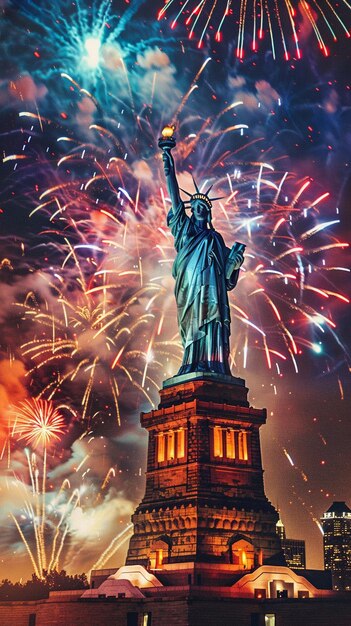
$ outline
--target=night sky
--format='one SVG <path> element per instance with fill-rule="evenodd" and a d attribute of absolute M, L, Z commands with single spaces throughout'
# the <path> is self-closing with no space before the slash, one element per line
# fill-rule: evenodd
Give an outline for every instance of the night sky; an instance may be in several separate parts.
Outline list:
<path fill-rule="evenodd" d="M 332 3 L 340 19 L 329 16 L 337 41 L 312 2 L 309 17 L 295 1 L 298 48 L 294 43 L 289 16 L 281 8 L 281 30 L 272 6 L 270 36 L 266 13 L 258 51 L 253 51 L 253 15 L 250 6 L 242 28 L 235 13 L 228 15 L 216 37 L 226 1 L 221 1 L 211 15 L 212 2 L 206 1 L 203 13 L 186 24 L 196 2 L 173 24 L 182 4 L 174 0 L 160 20 L 156 20 L 163 1 L 55 2 L 51 10 L 45 0 L 0 0 L 1 19 L 0 116 L 1 153 L 0 220 L 0 325 L 1 540 L 0 577 L 18 580 L 49 566 L 65 568 L 70 574 L 123 564 L 132 512 L 143 494 L 147 438 L 139 424 L 139 413 L 157 405 L 162 380 L 175 374 L 181 361 L 171 270 L 175 250 L 165 221 L 169 205 L 157 141 L 165 124 L 175 123 L 177 143 L 174 153 L 181 188 L 193 193 L 193 179 L 223 199 L 213 205 L 213 223 L 230 247 L 235 240 L 248 244 L 240 282 L 231 295 L 231 373 L 246 379 L 252 406 L 267 408 L 268 421 L 261 431 L 266 494 L 280 513 L 289 538 L 306 539 L 307 567 L 323 567 L 321 516 L 334 500 L 350 501 L 350 342 L 349 275 L 351 131 L 350 44 L 342 24 L 350 29 L 351 15 L 345 3 Z M 46 414 L 48 422 L 46 436 L 35 420 Z"/>

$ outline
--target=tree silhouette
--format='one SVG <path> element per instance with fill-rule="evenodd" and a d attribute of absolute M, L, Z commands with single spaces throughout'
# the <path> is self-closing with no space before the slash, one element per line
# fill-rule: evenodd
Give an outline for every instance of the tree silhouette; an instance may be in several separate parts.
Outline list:
<path fill-rule="evenodd" d="M 69 590 L 74 590 L 85 589 L 89 587 L 88 581 L 85 573 L 73 575 L 68 575 L 65 570 L 58 571 L 54 570 L 49 572 L 43 571 L 44 578 L 40 579 L 34 573 L 28 581 L 23 584 L 19 582 L 13 583 L 7 579 L 3 579 L 0 584 L 0 600 L 32 600 L 48 598 L 50 591 Z"/>

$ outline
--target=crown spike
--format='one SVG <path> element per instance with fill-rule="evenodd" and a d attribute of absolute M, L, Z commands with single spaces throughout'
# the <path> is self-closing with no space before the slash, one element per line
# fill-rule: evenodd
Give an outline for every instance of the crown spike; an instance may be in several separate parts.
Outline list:
<path fill-rule="evenodd" d="M 193 181 L 196 191 L 196 193 L 200 193 L 200 191 L 195 180 L 193 174 L 192 176 Z"/>
<path fill-rule="evenodd" d="M 209 198 L 209 199 L 211 202 L 223 199 L 226 197 L 224 196 L 220 196 L 222 197 L 217 197 Z"/>

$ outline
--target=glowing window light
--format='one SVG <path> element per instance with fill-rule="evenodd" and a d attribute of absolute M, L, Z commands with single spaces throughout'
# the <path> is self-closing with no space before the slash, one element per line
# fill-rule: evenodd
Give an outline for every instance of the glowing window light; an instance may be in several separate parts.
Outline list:
<path fill-rule="evenodd" d="M 214 428 L 214 456 L 217 457 L 223 458 L 223 444 L 222 431 L 221 427 L 217 426 L 215 427 Z"/>
<path fill-rule="evenodd" d="M 234 434 L 234 430 L 230 429 L 226 431 L 226 457 L 230 459 L 234 459 L 235 457 L 235 445 Z"/>
<path fill-rule="evenodd" d="M 174 460 L 175 456 L 175 432 L 171 431 L 167 433 L 167 460 Z"/>
<path fill-rule="evenodd" d="M 163 433 L 160 433 L 157 437 L 157 459 L 159 463 L 164 462 L 165 458 L 165 438 Z"/>
<path fill-rule="evenodd" d="M 247 433 L 244 431 L 240 431 L 238 437 L 239 457 L 240 460 L 248 460 L 248 454 L 247 437 Z"/>
<path fill-rule="evenodd" d="M 184 457 L 185 455 L 185 433 L 184 429 L 179 429 L 177 432 L 177 439 L 176 437 L 177 443 L 177 447 L 176 445 L 177 451 L 177 458 L 179 459 Z"/>
<path fill-rule="evenodd" d="M 242 550 L 241 555 L 241 563 L 243 568 L 246 569 L 247 567 L 247 558 L 246 551 L 244 550 Z"/>
<path fill-rule="evenodd" d="M 156 569 L 163 565 L 163 551 L 162 549 L 158 549 L 157 551 L 156 549 L 156 564 L 155 562 Z M 148 624 L 148 622 L 145 623 Z"/>
<path fill-rule="evenodd" d="M 185 438 L 186 434 L 184 428 L 181 428 L 176 431 L 172 431 L 162 432 L 156 435 L 156 457 L 158 463 L 163 463 L 166 461 L 173 461 L 177 459 L 183 459 L 185 456 Z"/>

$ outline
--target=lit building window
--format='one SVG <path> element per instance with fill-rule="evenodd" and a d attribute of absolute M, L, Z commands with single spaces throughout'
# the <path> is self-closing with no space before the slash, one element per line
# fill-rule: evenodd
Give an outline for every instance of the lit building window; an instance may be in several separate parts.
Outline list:
<path fill-rule="evenodd" d="M 185 455 L 185 433 L 184 429 L 180 429 L 176 432 L 177 448 L 177 458 L 180 459 L 184 457 Z"/>
<path fill-rule="evenodd" d="M 265 626 L 276 626 L 276 623 L 275 614 L 265 614 Z"/>
<path fill-rule="evenodd" d="M 235 444 L 234 431 L 233 429 L 229 429 L 227 430 L 226 431 L 226 454 L 227 458 L 232 459 L 236 458 L 235 457 Z"/>
<path fill-rule="evenodd" d="M 247 437 L 247 433 L 244 431 L 240 431 L 238 437 L 239 457 L 240 460 L 248 460 L 248 454 Z"/>
<path fill-rule="evenodd" d="M 165 437 L 163 433 L 159 433 L 157 437 L 157 459 L 159 463 L 164 461 L 165 459 Z"/>
<path fill-rule="evenodd" d="M 223 429 L 220 427 L 216 426 L 215 428 L 214 426 L 214 456 L 217 457 L 223 458 Z"/>
<path fill-rule="evenodd" d="M 230 460 L 237 458 L 243 461 L 248 461 L 248 433 L 245 431 L 236 431 L 233 429 L 217 426 L 213 427 L 213 456 L 216 458 L 222 458 Z"/>
<path fill-rule="evenodd" d="M 243 569 L 246 569 L 247 567 L 247 555 L 245 550 L 242 550 L 240 554 L 241 558 L 241 564 Z"/>
<path fill-rule="evenodd" d="M 162 549 L 158 549 L 157 551 L 156 549 L 156 565 L 155 563 L 156 568 L 158 568 L 162 566 L 163 562 L 163 551 Z"/>
<path fill-rule="evenodd" d="M 151 626 L 151 612 L 147 612 L 149 613 L 144 613 L 143 616 L 142 626 Z"/>
<path fill-rule="evenodd" d="M 173 431 L 169 431 L 166 435 L 167 441 L 167 460 L 174 460 L 175 456 L 175 436 Z"/>
<path fill-rule="evenodd" d="M 156 456 L 158 464 L 167 461 L 173 461 L 179 459 L 184 459 L 185 455 L 185 429 L 180 429 L 176 431 L 170 431 L 158 433 L 156 436 Z"/>

